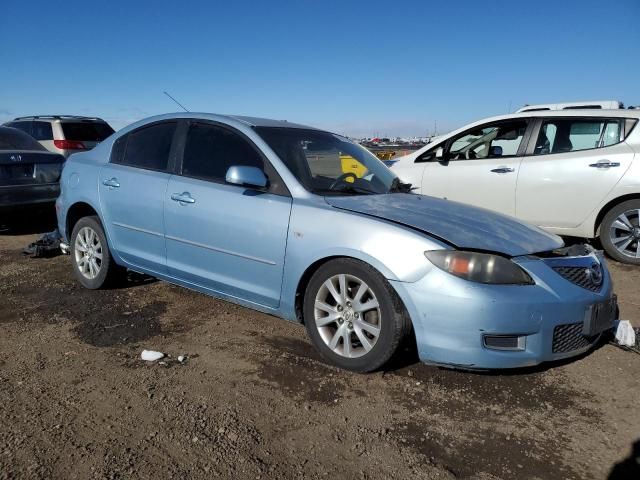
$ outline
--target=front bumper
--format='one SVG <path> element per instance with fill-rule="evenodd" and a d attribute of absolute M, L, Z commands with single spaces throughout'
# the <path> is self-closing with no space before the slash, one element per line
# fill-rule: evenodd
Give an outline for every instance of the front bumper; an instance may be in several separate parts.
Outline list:
<path fill-rule="evenodd" d="M 544 260 L 532 256 L 512 259 L 528 272 L 535 281 L 536 285 L 484 285 L 463 280 L 433 267 L 420 281 L 412 283 L 390 281 L 408 309 L 414 327 L 420 359 L 424 362 L 474 369 L 497 369 L 525 367 L 578 355 L 590 349 L 596 339 L 564 338 L 564 348 L 554 350 L 554 329 L 560 327 L 556 332 L 556 344 L 559 332 L 563 335 L 580 335 L 580 326 L 592 305 L 606 301 L 613 295 L 611 278 L 603 259 L 599 259 L 603 267 L 602 287 L 596 293 L 574 284 L 552 269 Z M 512 335 L 525 337 L 524 349 L 509 351 L 490 349 L 484 345 L 484 335 Z"/>

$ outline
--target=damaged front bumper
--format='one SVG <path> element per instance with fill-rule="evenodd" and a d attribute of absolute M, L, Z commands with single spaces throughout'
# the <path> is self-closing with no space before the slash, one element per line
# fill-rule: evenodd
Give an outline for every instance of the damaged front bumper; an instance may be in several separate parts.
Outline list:
<path fill-rule="evenodd" d="M 581 255 L 575 257 L 576 250 L 564 250 L 548 258 L 525 256 L 512 259 L 534 279 L 536 285 L 489 285 L 470 282 L 453 276 L 436 268 L 432 269 L 419 281 L 412 283 L 393 281 L 391 283 L 404 302 L 414 325 L 419 355 L 423 362 L 475 369 L 495 369 L 525 367 L 579 355 L 593 346 L 602 330 L 611 327 L 599 325 L 599 329 L 587 331 L 595 308 L 611 307 L 615 303 L 610 276 L 603 257 L 592 250 L 580 250 Z M 571 280 L 571 274 L 587 268 L 587 264 L 599 264 L 601 276 L 598 286 L 586 288 Z"/>

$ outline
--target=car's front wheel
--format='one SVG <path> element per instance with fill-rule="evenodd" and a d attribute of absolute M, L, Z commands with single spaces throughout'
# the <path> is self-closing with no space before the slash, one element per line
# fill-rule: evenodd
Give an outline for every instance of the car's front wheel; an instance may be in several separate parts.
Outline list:
<path fill-rule="evenodd" d="M 83 286 L 89 289 L 98 289 L 113 286 L 124 279 L 126 270 L 115 263 L 109 250 L 105 233 L 97 216 L 88 216 L 80 219 L 74 226 L 71 237 L 72 250 L 71 254 L 74 271 L 77 278 Z"/>
<path fill-rule="evenodd" d="M 365 263 L 352 259 L 337 259 L 322 265 L 313 275 L 307 287 L 304 298 L 304 322 L 311 340 L 315 347 L 326 360 L 344 369 L 360 372 L 366 372 L 374 370 L 386 363 L 396 350 L 402 339 L 409 329 L 410 322 L 402 304 L 395 291 L 382 275 Z"/>
<path fill-rule="evenodd" d="M 640 200 L 637 199 L 624 202 L 612 208 L 603 218 L 600 228 L 600 239 L 604 249 L 611 257 L 621 262 L 640 265 Z"/>

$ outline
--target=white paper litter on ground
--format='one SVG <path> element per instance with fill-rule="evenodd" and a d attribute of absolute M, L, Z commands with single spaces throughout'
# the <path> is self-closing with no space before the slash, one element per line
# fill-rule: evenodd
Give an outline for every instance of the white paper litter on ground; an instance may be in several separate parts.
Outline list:
<path fill-rule="evenodd" d="M 186 357 L 187 356 L 181 355 L 177 357 L 178 362 L 183 363 L 185 361 Z"/>
<path fill-rule="evenodd" d="M 143 350 L 141 354 L 141 359 L 146 361 L 150 361 L 150 362 L 159 360 L 165 356 L 165 354 L 160 352 L 148 350 Z"/>
<path fill-rule="evenodd" d="M 629 347 L 635 346 L 636 338 L 635 332 L 631 324 L 628 320 L 620 320 L 616 328 L 615 334 L 615 338 L 618 344 Z"/>

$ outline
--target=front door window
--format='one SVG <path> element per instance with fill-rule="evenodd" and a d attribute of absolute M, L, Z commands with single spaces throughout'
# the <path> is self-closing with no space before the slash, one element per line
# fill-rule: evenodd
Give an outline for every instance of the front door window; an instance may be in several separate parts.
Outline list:
<path fill-rule="evenodd" d="M 464 160 L 494 158 L 505 157 L 512 157 L 516 156 L 522 142 L 528 123 L 524 120 L 517 120 L 515 121 L 503 122 L 487 125 L 468 131 L 453 139 L 449 148 L 449 160 Z"/>

